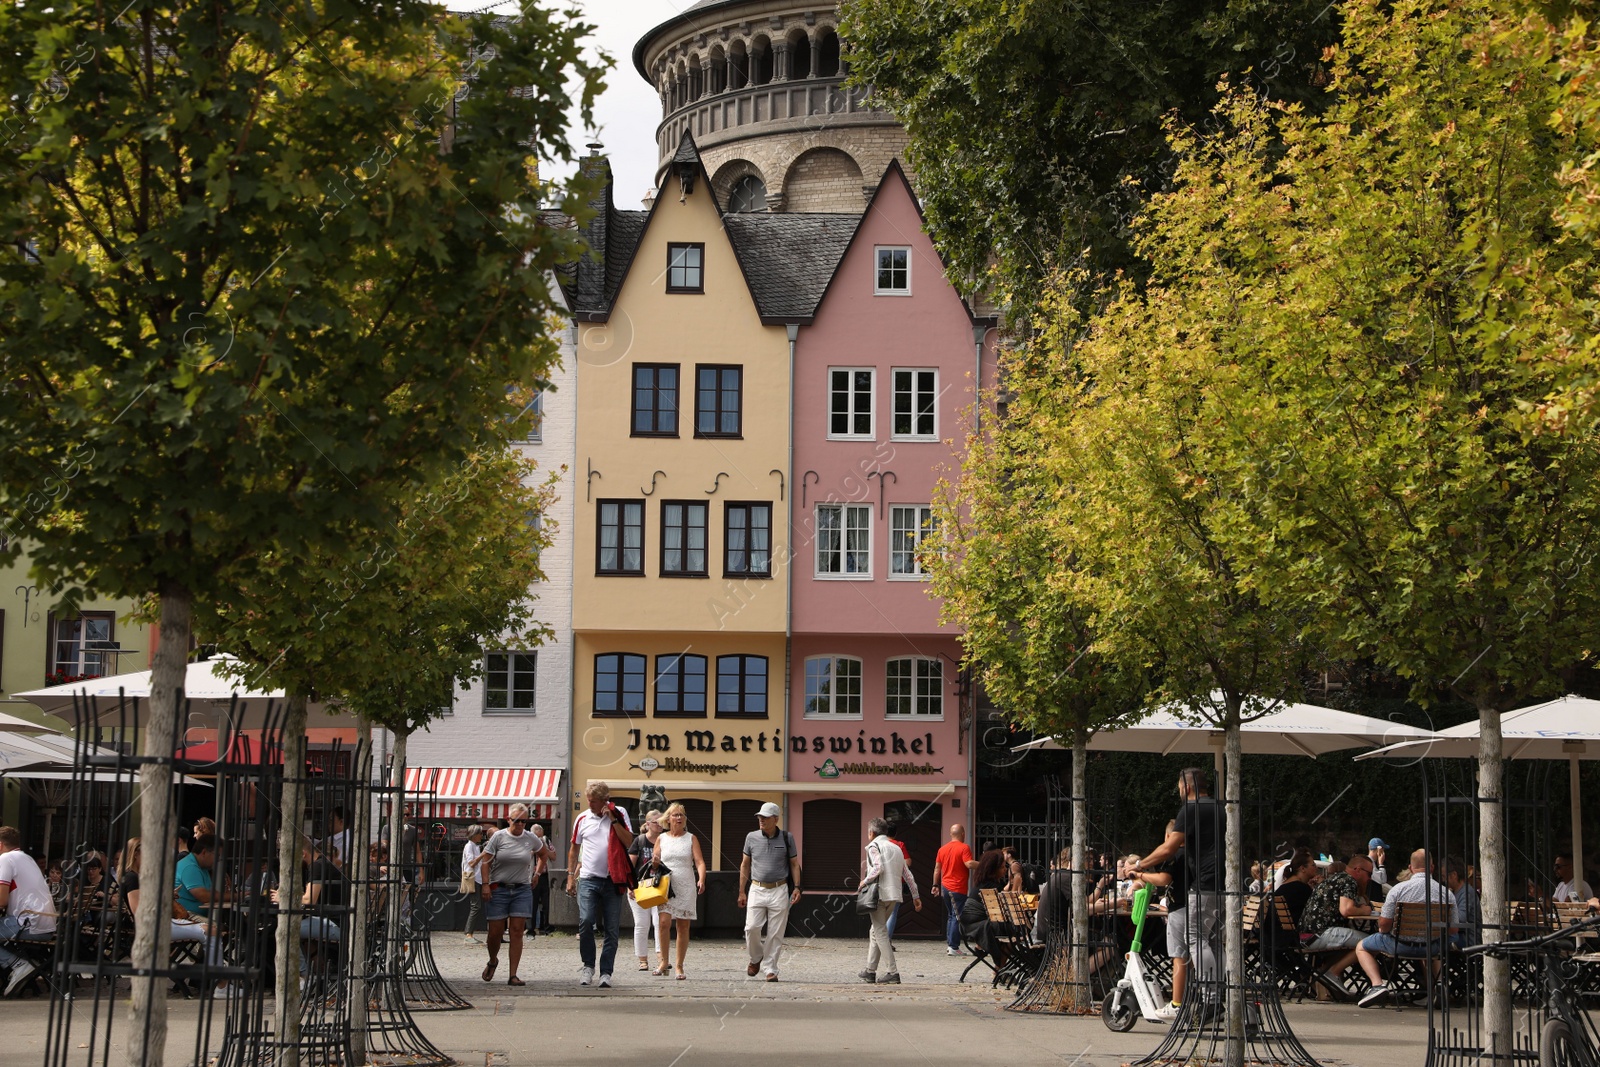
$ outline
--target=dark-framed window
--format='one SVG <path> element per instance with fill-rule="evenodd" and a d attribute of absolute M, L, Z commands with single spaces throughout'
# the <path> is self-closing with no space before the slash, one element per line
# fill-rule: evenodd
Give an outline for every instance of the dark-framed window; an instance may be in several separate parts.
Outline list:
<path fill-rule="evenodd" d="M 655 715 L 663 717 L 704 717 L 707 712 L 707 656 L 687 653 L 656 656 L 655 701 Z"/>
<path fill-rule="evenodd" d="M 675 364 L 660 364 L 638 363 L 633 365 L 633 377 L 630 430 L 631 436 L 657 436 L 674 437 L 678 435 L 679 385 L 679 366 Z"/>
<path fill-rule="evenodd" d="M 494 714 L 533 714 L 536 708 L 537 651 L 490 651 L 485 656 L 485 693 L 484 712 Z"/>
<path fill-rule="evenodd" d="M 717 657 L 716 713 L 719 717 L 736 716 L 766 717 L 768 713 L 768 661 L 766 657 L 749 655 L 727 655 Z"/>
<path fill-rule="evenodd" d="M 703 293 L 704 243 L 668 243 L 667 293 Z"/>
<path fill-rule="evenodd" d="M 735 365 L 696 365 L 695 436 L 701 438 L 736 438 L 742 435 L 742 367 Z"/>
<path fill-rule="evenodd" d="M 593 713 L 596 717 L 619 716 L 645 713 L 645 702 L 647 659 L 643 654 L 618 653 L 596 654 L 595 661 L 594 699 Z"/>
<path fill-rule="evenodd" d="M 707 573 L 709 503 L 705 502 L 666 500 L 661 504 L 662 532 L 661 559 L 660 573 L 664 576 L 706 577 Z"/>
<path fill-rule="evenodd" d="M 771 577 L 771 539 L 772 505 L 768 502 L 728 502 L 725 507 L 725 577 Z"/>
<path fill-rule="evenodd" d="M 643 553 L 644 502 L 636 500 L 600 500 L 597 504 L 597 541 L 596 574 L 643 576 Z"/>

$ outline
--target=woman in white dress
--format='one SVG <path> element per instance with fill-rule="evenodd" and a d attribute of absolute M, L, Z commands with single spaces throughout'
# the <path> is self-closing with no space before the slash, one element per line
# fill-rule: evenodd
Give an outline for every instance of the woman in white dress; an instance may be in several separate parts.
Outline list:
<path fill-rule="evenodd" d="M 705 890 L 706 865 L 697 839 L 688 829 L 685 809 L 681 803 L 673 802 L 665 811 L 666 828 L 655 844 L 655 860 L 669 871 L 671 880 L 669 900 L 661 907 L 657 939 L 661 965 L 652 973 L 665 976 L 668 963 L 669 930 L 677 935 L 675 973 L 677 981 L 686 978 L 683 968 L 689 939 L 690 922 L 697 917 L 697 896 Z"/>
<path fill-rule="evenodd" d="M 636 871 L 641 877 L 647 873 L 653 861 L 655 844 L 662 832 L 660 811 L 652 809 L 645 815 L 643 831 L 636 834 L 628 852 L 633 858 Z M 650 909 L 641 908 L 631 893 L 626 897 L 633 916 L 634 947 L 639 963 L 639 971 L 650 970 L 648 961 L 650 932 L 655 925 L 655 919 Z"/>

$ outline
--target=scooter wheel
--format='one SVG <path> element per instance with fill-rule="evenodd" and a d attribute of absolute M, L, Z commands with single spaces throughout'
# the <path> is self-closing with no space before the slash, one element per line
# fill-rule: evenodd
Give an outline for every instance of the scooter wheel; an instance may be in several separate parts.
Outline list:
<path fill-rule="evenodd" d="M 1125 996 L 1119 1006 L 1117 1002 L 1116 991 L 1107 992 L 1102 1002 L 1101 1009 L 1102 1021 L 1112 1031 L 1121 1033 L 1131 1030 L 1137 1020 L 1139 1013 L 1132 996 Z"/>

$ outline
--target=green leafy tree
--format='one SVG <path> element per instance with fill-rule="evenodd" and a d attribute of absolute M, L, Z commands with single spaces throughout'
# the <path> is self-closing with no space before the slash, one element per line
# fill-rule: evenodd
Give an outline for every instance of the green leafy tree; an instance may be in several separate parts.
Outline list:
<path fill-rule="evenodd" d="M 1087 265 L 1091 278 L 1105 278 L 1121 268 L 1142 272 L 1129 224 L 1148 195 L 1167 186 L 1174 159 L 1163 125 L 1170 114 L 1187 124 L 1203 124 L 1217 98 L 1218 79 L 1243 76 L 1264 97 L 1320 105 L 1324 49 L 1337 39 L 1337 6 L 1320 0 L 1212 0 L 1173 4 L 1128 4 L 1105 0 L 961 0 L 936 4 L 915 0 L 845 0 L 843 28 L 854 82 L 871 87 L 911 134 L 908 155 L 929 222 L 953 273 L 970 281 L 986 277 L 992 266 L 1026 312 L 1053 271 Z"/>
<path fill-rule="evenodd" d="M 35 575 L 113 596 L 156 597 L 162 630 L 143 742 L 147 755 L 170 756 L 194 605 L 233 603 L 237 568 L 265 550 L 289 559 L 336 551 L 339 529 L 393 521 L 397 496 L 464 459 L 505 404 L 506 383 L 534 381 L 556 352 L 545 326 L 548 269 L 576 254 L 575 236 L 539 224 L 538 208 L 549 192 L 530 174 L 529 159 L 566 158 L 571 86 L 585 117 L 601 82 L 581 53 L 586 26 L 530 5 L 517 20 L 446 20 L 427 3 L 323 0 L 277 8 L 186 0 L 136 0 L 130 7 L 33 0 L 0 10 L 0 84 L 19 102 L 0 155 L 0 382 L 6 393 L 0 408 L 0 533 L 31 541 Z M 142 773 L 142 821 L 150 885 L 170 879 L 171 785 L 155 764 Z M 159 1067 L 165 1040 L 164 982 L 135 981 L 132 1060 Z M 155 893 L 141 902 L 132 961 L 143 969 L 166 957 L 167 929 Z M 584 196 L 568 191 L 564 205 L 576 214 Z"/>
<path fill-rule="evenodd" d="M 1081 595 L 1093 606 L 1094 651 L 1127 671 L 1147 673 L 1148 705 L 1167 704 L 1223 730 L 1226 822 L 1222 874 L 1227 891 L 1242 885 L 1241 724 L 1297 696 L 1315 649 L 1303 639 L 1304 619 L 1281 607 L 1270 608 L 1241 578 L 1245 561 L 1225 536 L 1236 496 L 1247 489 L 1210 403 L 1216 390 L 1226 387 L 1232 371 L 1202 336 L 1172 337 L 1172 315 L 1192 310 L 1198 317 L 1224 319 L 1232 313 L 1225 301 L 1190 310 L 1126 286 L 1085 333 L 1073 309 L 1076 293 L 1068 282 L 1048 296 L 1038 346 L 1054 365 L 1082 367 L 1059 378 L 1059 408 L 1040 434 L 1050 445 L 1043 462 L 1062 489 L 1048 517 L 1050 539 L 1081 562 Z M 1225 1064 L 1236 1067 L 1244 1058 L 1242 899 L 1230 890 L 1223 899 L 1223 973 L 1208 972 L 1203 953 L 1197 976 L 1203 982 L 1227 978 Z"/>
<path fill-rule="evenodd" d="M 1093 651 L 1092 606 L 1083 599 L 1072 557 L 1053 538 L 1049 517 L 1060 502 L 1055 475 L 1037 462 L 1049 445 L 1039 430 L 1054 398 L 1053 390 L 1018 372 L 1006 422 L 994 422 L 988 437 L 970 436 L 959 482 L 936 493 L 937 530 L 923 555 L 944 620 L 959 626 L 966 660 L 988 694 L 1014 723 L 1045 735 L 1067 738 L 1072 751 L 1071 926 L 1071 979 L 1076 1008 L 1090 1009 L 1087 892 L 1088 846 L 1087 743 L 1094 732 L 1128 718 L 1142 706 L 1141 673 L 1126 671 Z"/>
<path fill-rule="evenodd" d="M 1093 324 L 1091 348 L 1108 345 L 1135 369 L 1117 380 L 1107 410 L 1148 389 L 1127 379 L 1188 381 L 1208 460 L 1179 484 L 1189 497 L 1215 496 L 1209 552 L 1232 572 L 1215 596 L 1253 598 L 1276 624 L 1351 658 L 1366 657 L 1412 682 L 1412 698 L 1427 704 L 1447 694 L 1476 707 L 1481 730 L 1477 793 L 1492 805 L 1503 797 L 1500 713 L 1550 693 L 1588 656 L 1597 635 L 1593 580 L 1600 460 L 1593 432 L 1539 418 L 1539 402 L 1558 391 L 1563 299 L 1595 291 L 1592 244 L 1559 240 L 1557 171 L 1573 151 L 1549 125 L 1555 67 L 1536 50 L 1506 42 L 1523 15 L 1494 0 L 1444 0 L 1385 5 L 1358 0 L 1344 6 L 1344 41 L 1334 62 L 1335 103 L 1321 116 L 1265 109 L 1242 93 L 1219 106 L 1220 133 L 1174 137 L 1183 161 L 1173 193 L 1156 199 L 1142 229 L 1142 253 L 1158 267 L 1144 293 L 1117 301 Z M 1506 888 L 1504 822 L 1485 814 L 1477 843 L 1486 924 L 1503 917 Z M 1492 959 L 1485 969 L 1485 1043 L 1510 1048 L 1509 969 Z M 1163 593 L 1125 578 L 1111 607 L 1144 610 Z M 1197 454 L 1188 440 L 1174 436 L 1150 456 L 1153 470 Z"/>
<path fill-rule="evenodd" d="M 289 703 L 283 727 L 285 767 L 304 766 L 307 700 L 334 701 L 360 717 L 364 747 L 357 754 L 358 766 L 369 754 L 371 724 L 395 730 L 396 791 L 403 783 L 406 738 L 450 709 L 455 685 L 482 674 L 485 643 L 514 648 L 536 645 L 551 631 L 536 618 L 536 587 L 543 579 L 538 557 L 551 538 L 540 518 L 554 494 L 553 478 L 536 485 L 534 467 L 506 446 L 481 449 L 436 484 L 419 487 L 402 504 L 393 527 L 352 526 L 343 531 L 341 548 L 303 558 L 262 552 L 249 569 L 239 568 L 239 604 L 200 612 L 199 627 L 211 639 L 239 655 L 238 672 L 255 688 L 284 688 Z M 289 1007 L 276 1016 L 286 1048 L 295 1043 L 299 936 L 295 917 L 284 914 L 277 930 L 277 998 Z M 282 892 L 297 900 L 299 836 L 289 831 L 279 842 Z M 285 782 L 281 801 L 284 827 L 299 827 L 303 820 L 303 791 L 291 775 Z M 356 882 L 366 881 L 367 854 L 359 848 L 350 856 Z M 390 929 L 400 929 L 400 895 L 391 893 Z M 365 936 L 363 916 L 356 916 L 351 935 Z M 354 559 L 343 545 L 365 546 L 365 554 Z M 368 958 L 358 941 L 351 958 Z M 396 796 L 391 811 L 402 811 L 403 799 Z M 354 655 L 351 634 L 361 635 Z"/>

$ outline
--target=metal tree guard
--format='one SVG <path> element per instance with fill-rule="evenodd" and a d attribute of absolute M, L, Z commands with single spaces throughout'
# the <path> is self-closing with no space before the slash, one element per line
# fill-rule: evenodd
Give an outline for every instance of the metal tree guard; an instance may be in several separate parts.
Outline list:
<path fill-rule="evenodd" d="M 1518 887 L 1546 881 L 1554 856 L 1564 848 L 1567 838 L 1555 836 L 1551 818 L 1552 772 L 1561 766 L 1547 759 L 1505 763 L 1503 802 L 1492 806 L 1477 797 L 1475 764 L 1467 760 L 1427 759 L 1421 761 L 1424 792 L 1424 845 L 1439 870 L 1452 858 L 1473 863 L 1482 819 L 1499 814 L 1503 824 L 1511 915 L 1502 924 L 1503 940 L 1523 939 L 1555 929 L 1560 921 L 1550 904 L 1537 898 L 1514 902 Z M 1442 960 L 1429 944 L 1424 966 L 1441 968 L 1441 995 L 1429 998 L 1428 1067 L 1478 1067 L 1483 1064 L 1540 1064 L 1542 1031 L 1549 1018 L 1549 1005 L 1544 1001 L 1542 967 L 1553 965 L 1534 956 L 1512 956 L 1513 1031 L 1511 1049 L 1486 1049 L 1482 1014 L 1483 956 L 1447 952 Z M 1471 941 L 1482 940 L 1469 915 L 1462 916 Z M 1569 979 L 1580 982 L 1584 975 L 1573 965 Z M 1494 926 L 1492 916 L 1481 916 L 1482 926 Z"/>
<path fill-rule="evenodd" d="M 1261 945 L 1256 956 L 1243 961 L 1242 998 L 1244 1005 L 1242 1032 L 1229 1032 L 1225 1014 L 1230 992 L 1235 988 L 1224 950 L 1228 896 L 1246 899 L 1252 895 L 1239 887 L 1225 886 L 1218 902 L 1219 914 L 1214 935 L 1207 945 L 1199 915 L 1187 915 L 1186 940 L 1190 961 L 1188 988 L 1179 1012 L 1156 1049 L 1135 1063 L 1136 1067 L 1187 1067 L 1227 1063 L 1229 1048 L 1242 1046 L 1243 1063 L 1287 1067 L 1318 1067 L 1318 1062 L 1295 1036 L 1282 1008 L 1279 979 L 1270 946 Z M 1241 827 L 1245 832 L 1243 870 L 1249 870 L 1249 857 L 1265 857 L 1263 871 L 1271 870 L 1271 858 L 1283 849 L 1274 847 L 1266 816 L 1274 807 L 1260 796 L 1244 804 L 1255 809 L 1255 819 L 1241 818 Z M 1256 896 L 1263 913 L 1270 915 L 1272 889 L 1269 876 Z M 1215 964 L 1202 965 L 1202 955 L 1213 957 Z"/>

